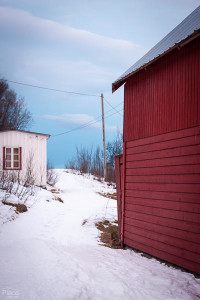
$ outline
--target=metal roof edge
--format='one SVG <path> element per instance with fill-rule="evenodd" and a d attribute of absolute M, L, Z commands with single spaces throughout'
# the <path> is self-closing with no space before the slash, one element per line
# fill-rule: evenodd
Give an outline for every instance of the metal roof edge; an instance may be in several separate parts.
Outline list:
<path fill-rule="evenodd" d="M 159 59 L 175 49 L 181 47 L 179 48 L 183 47 L 192 41 L 200 36 L 200 29 L 196 30 L 193 30 L 195 31 L 184 39 L 177 43 L 172 47 L 167 50 L 150 61 L 146 63 L 137 69 L 120 79 L 119 80 L 112 83 L 112 93 L 113 93 L 120 87 L 125 83 L 128 78 L 134 75 L 138 72 L 146 68 L 153 63 Z"/>

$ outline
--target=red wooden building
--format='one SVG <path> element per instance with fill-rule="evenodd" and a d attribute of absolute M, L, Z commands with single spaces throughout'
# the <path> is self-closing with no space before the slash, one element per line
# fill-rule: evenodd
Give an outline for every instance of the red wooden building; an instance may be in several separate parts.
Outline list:
<path fill-rule="evenodd" d="M 119 232 L 122 246 L 126 245 L 150 254 L 159 258 L 195 272 L 200 273 L 200 6 L 192 13 L 144 56 L 129 69 L 117 80 L 112 84 L 113 92 L 125 83 L 124 88 L 124 105 L 123 156 L 116 157 L 116 176 L 118 200 Z"/>

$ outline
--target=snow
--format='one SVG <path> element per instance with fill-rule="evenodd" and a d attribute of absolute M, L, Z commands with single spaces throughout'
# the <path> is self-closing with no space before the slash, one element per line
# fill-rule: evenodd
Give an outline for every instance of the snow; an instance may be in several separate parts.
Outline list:
<path fill-rule="evenodd" d="M 55 187 L 61 192 L 53 195 L 50 190 L 38 189 L 35 198 L 31 198 L 28 212 L 18 215 L 15 220 L 0 225 L 0 299 L 48 300 L 63 299 L 124 299 L 149 300 L 164 299 L 168 300 L 199 299 L 200 293 L 200 281 L 191 274 L 167 266 L 154 259 L 149 259 L 131 250 L 111 249 L 100 245 L 99 238 L 99 233 L 94 223 L 105 218 L 113 222 L 117 217 L 117 201 L 100 196 L 97 192 L 114 192 L 113 188 L 97 181 L 91 176 L 84 176 L 58 169 L 59 180 Z M 55 197 L 60 197 L 65 203 L 58 202 Z M 0 205 L 0 214 L 5 206 Z M 82 226 L 84 220 L 88 221 Z"/>

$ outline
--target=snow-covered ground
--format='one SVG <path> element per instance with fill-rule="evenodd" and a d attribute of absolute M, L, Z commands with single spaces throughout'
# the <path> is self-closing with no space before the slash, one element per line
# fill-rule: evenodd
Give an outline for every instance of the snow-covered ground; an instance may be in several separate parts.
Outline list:
<path fill-rule="evenodd" d="M 143 300 L 150 299 L 154 300 L 187 299 L 200 299 L 200 280 L 189 274 L 165 265 L 154 259 L 148 259 L 131 250 L 112 249 L 99 245 L 99 232 L 93 223 L 104 218 L 111 220 L 116 219 L 117 212 L 116 207 L 116 201 L 100 196 L 97 192 L 113 191 L 108 186 L 97 181 L 92 178 L 59 170 L 59 180 L 56 186 L 60 191 L 59 195 L 53 194 L 46 190 L 39 190 L 35 197 L 34 205 L 25 213 L 19 214 L 15 220 L 0 224 L 0 299 L 49 300 L 85 299 L 89 300 L 102 299 L 120 299 Z M 55 196 L 59 196 L 64 203 L 55 200 Z M 0 210 L 5 206 L 1 205 Z"/>

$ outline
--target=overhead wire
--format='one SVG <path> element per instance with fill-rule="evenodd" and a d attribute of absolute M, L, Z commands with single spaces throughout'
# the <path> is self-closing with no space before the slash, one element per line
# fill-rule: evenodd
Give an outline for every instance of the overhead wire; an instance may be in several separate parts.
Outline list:
<path fill-rule="evenodd" d="M 16 84 L 20 85 L 27 86 L 34 88 L 42 89 L 52 91 L 65 93 L 79 95 L 83 96 L 98 97 L 100 98 L 102 96 L 98 95 L 91 94 L 76 92 L 63 90 L 52 88 L 42 86 L 34 85 L 16 81 L 8 80 L 6 79 L 5 81 Z M 98 123 L 98 120 L 102 118 L 102 116 L 97 116 L 99 117 L 95 118 L 95 121 L 92 120 L 82 125 L 65 132 L 59 134 L 53 135 L 51 136 L 54 137 L 72 132 L 73 131 L 87 127 L 88 127 L 93 124 Z M 124 109 L 120 110 L 117 110 L 116 107 L 117 107 L 123 103 L 123 102 L 120 103 L 116 106 L 115 107 L 111 105 L 109 101 L 104 97 L 105 102 L 113 109 L 108 110 L 105 114 L 106 114 L 112 110 L 114 109 L 116 112 L 105 117 L 105 118 L 109 118 L 111 116 L 116 114 L 117 113 L 122 116 L 122 115 L 120 112 Z"/>
<path fill-rule="evenodd" d="M 104 97 L 105 102 L 113 109 L 120 115 L 122 116 L 122 115 L 116 108 L 112 106 L 108 100 Z"/>
<path fill-rule="evenodd" d="M 4 80 L 11 83 L 19 84 L 20 85 L 27 86 L 40 89 L 48 90 L 52 91 L 65 93 L 72 94 L 80 95 L 85 96 L 97 97 L 101 97 L 100 95 L 96 95 L 92 94 L 82 93 L 70 91 L 63 90 L 57 89 L 46 87 L 35 85 L 33 85 L 25 83 L 14 81 L 8 80 Z"/>
<path fill-rule="evenodd" d="M 53 135 L 50 137 L 54 137 L 62 135 L 67 134 L 73 131 L 84 128 L 89 127 L 93 124 L 98 123 L 98 122 L 100 118 L 101 120 L 102 116 L 100 116 L 96 118 L 95 121 L 92 120 L 82 125 L 72 129 L 68 131 Z M 116 112 L 114 113 L 109 115 L 104 118 L 106 119 L 118 113 Z M 112 110 L 112 109 L 106 112 L 107 113 Z M 121 111 L 124 109 L 119 110 Z"/>
<path fill-rule="evenodd" d="M 34 85 L 26 83 L 16 81 L 8 80 L 6 79 L 5 81 L 16 84 L 20 85 L 27 86 L 34 88 L 42 89 L 52 91 L 65 93 L 70 94 L 72 94 L 84 96 L 96 97 L 100 98 L 101 96 L 99 95 L 83 93 L 71 91 L 62 90 L 53 88 L 46 87 L 42 86 Z M 122 116 L 122 114 L 112 106 L 108 100 L 104 97 L 103 97 L 105 101 L 108 105 Z"/>

